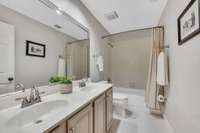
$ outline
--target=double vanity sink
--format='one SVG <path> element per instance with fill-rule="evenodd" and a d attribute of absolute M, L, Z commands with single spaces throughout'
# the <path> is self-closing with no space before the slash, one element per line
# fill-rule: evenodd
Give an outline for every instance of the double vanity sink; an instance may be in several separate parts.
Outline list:
<path fill-rule="evenodd" d="M 85 129 L 76 129 L 76 133 L 80 132 L 78 130 L 82 131 L 80 133 L 92 133 L 99 127 L 95 127 L 95 123 L 99 123 L 100 128 L 104 127 L 105 132 L 109 127 L 110 123 L 112 119 L 112 84 L 92 84 L 92 83 L 82 88 L 74 87 L 73 93 L 69 94 L 65 94 L 57 93 L 42 97 L 42 102 L 33 105 L 25 108 L 20 108 L 20 105 L 16 106 L 0 111 L 0 128 L 2 133 L 44 133 L 42 132 L 49 133 L 74 133 L 76 127 Z M 82 124 L 80 119 L 86 117 Z M 98 118 L 100 114 L 104 118 Z M 89 127 L 86 130 L 84 126 Z M 96 114 L 98 114 L 95 118 Z"/>

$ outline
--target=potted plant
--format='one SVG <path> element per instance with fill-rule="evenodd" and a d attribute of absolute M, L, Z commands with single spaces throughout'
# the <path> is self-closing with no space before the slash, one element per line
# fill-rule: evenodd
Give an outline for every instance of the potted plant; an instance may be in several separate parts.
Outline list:
<path fill-rule="evenodd" d="M 49 83 L 52 85 L 60 85 L 61 89 L 60 90 L 62 94 L 71 93 L 72 91 L 72 79 L 66 77 L 54 76 L 49 79 Z"/>
<path fill-rule="evenodd" d="M 55 85 L 59 84 L 60 80 L 60 77 L 58 76 L 52 76 L 49 80 L 49 84 L 51 85 Z"/>
<path fill-rule="evenodd" d="M 72 93 L 72 88 L 73 88 L 72 84 L 72 80 L 66 77 L 61 77 L 60 80 L 60 82 L 59 82 L 61 86 L 61 90 L 60 90 L 62 94 Z"/>

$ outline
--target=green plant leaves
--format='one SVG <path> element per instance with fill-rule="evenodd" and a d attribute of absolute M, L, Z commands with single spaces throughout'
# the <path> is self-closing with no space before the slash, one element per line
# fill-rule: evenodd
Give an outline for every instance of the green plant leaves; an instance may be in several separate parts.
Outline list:
<path fill-rule="evenodd" d="M 52 76 L 49 80 L 50 83 L 54 83 L 67 84 L 72 84 L 72 79 L 67 77 L 56 76 Z"/>

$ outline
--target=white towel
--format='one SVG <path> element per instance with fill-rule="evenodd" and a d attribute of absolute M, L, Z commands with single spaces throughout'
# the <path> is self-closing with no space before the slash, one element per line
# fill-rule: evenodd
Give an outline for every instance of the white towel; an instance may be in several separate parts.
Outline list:
<path fill-rule="evenodd" d="M 167 86 L 169 82 L 168 79 L 168 66 L 167 55 L 163 52 L 161 52 L 158 57 L 157 64 L 157 84 L 161 85 L 162 86 Z"/>
<path fill-rule="evenodd" d="M 97 63 L 96 63 L 99 71 L 102 72 L 104 68 L 103 62 L 103 58 L 104 57 L 101 56 L 97 57 Z"/>
<path fill-rule="evenodd" d="M 63 58 L 59 58 L 58 63 L 58 76 L 66 76 L 66 67 L 65 60 Z"/>

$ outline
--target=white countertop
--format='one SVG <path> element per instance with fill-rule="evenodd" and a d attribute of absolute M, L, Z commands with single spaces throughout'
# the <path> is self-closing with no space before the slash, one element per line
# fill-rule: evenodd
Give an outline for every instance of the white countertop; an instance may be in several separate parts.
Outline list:
<path fill-rule="evenodd" d="M 90 83 L 86 88 L 81 88 L 75 87 L 72 94 L 65 94 L 57 93 L 42 97 L 42 102 L 25 108 L 20 108 L 20 105 L 16 106 L 6 109 L 0 111 L 0 131 L 3 133 L 41 133 L 45 131 L 53 126 L 59 122 L 70 117 L 76 112 L 83 107 L 93 100 L 98 96 L 113 86 L 111 85 L 113 84 Z M 17 115 L 22 112 L 25 112 L 24 115 L 25 116 L 25 113 L 30 110 L 34 107 L 35 107 L 46 102 L 53 101 L 60 101 L 58 100 L 66 101 L 66 106 L 59 108 L 52 114 L 46 117 L 44 121 L 38 124 L 35 124 L 25 123 L 22 128 L 19 125 L 24 122 L 19 119 L 18 121 L 18 119 L 13 122 L 18 124 L 14 126 L 13 127 L 10 121 L 12 119 Z M 82 89 L 86 89 L 85 91 L 81 90 Z M 35 114 L 34 113 L 38 113 L 39 112 L 34 112 L 33 115 Z M 32 117 L 35 118 L 33 117 L 35 116 L 30 116 Z"/>

